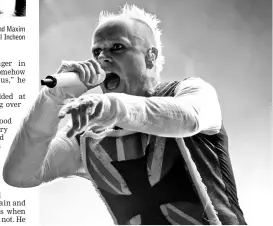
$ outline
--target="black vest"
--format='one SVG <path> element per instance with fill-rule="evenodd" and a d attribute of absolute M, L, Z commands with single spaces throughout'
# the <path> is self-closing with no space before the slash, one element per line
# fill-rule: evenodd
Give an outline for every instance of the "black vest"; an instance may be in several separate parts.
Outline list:
<path fill-rule="evenodd" d="M 144 156 L 137 159 L 122 161 L 112 161 L 111 163 L 123 178 L 131 192 L 131 195 L 125 195 L 113 194 L 98 186 L 97 189 L 101 195 L 113 216 L 118 224 L 128 224 L 131 218 L 139 215 L 141 219 L 141 224 L 165 224 L 173 224 L 162 210 L 162 206 L 169 204 L 176 206 L 181 206 L 182 215 L 185 213 L 202 224 L 209 224 L 206 214 L 194 186 L 188 173 L 187 167 L 183 159 L 179 148 L 174 138 L 166 138 L 162 167 L 162 176 L 157 184 L 152 186 L 148 180 L 147 163 L 149 157 L 154 147 L 153 141 L 147 147 Z M 191 137 L 183 138 L 186 146 L 190 151 L 193 160 L 202 178 L 203 182 L 207 188 L 207 192 L 222 224 L 246 224 L 241 210 L 238 203 L 237 192 L 228 150 L 228 138 L 223 125 L 220 132 L 214 135 L 197 134 Z M 153 96 L 174 96 L 174 90 L 179 82 L 161 83 L 157 88 Z M 168 212 L 172 219 L 177 219 L 178 224 L 193 224 L 195 221 L 188 221 L 189 218 L 182 219 L 181 215 L 174 212 Z M 86 165 L 92 177 L 94 169 L 87 157 Z M 94 156 L 89 148 L 85 156 Z M 93 180 L 97 185 L 95 176 L 93 176 Z M 155 135 L 149 140 L 155 140 Z M 194 205 L 194 208 L 190 205 Z"/>

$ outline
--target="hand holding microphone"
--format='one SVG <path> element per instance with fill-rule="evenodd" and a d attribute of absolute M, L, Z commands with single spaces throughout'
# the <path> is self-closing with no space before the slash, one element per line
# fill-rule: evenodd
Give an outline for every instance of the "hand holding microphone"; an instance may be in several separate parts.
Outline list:
<path fill-rule="evenodd" d="M 93 88 L 97 86 L 102 83 L 105 79 L 106 75 L 104 70 L 102 70 L 98 62 L 93 59 L 90 59 L 86 61 L 63 61 L 61 65 L 56 74 L 50 75 L 45 78 L 46 79 L 41 80 L 41 85 L 45 85 L 49 87 L 49 88 L 60 87 L 85 86 L 88 90 Z"/>
<path fill-rule="evenodd" d="M 111 107 L 111 101 L 105 94 L 93 94 L 81 95 L 86 92 L 86 91 L 95 87 L 102 83 L 105 79 L 106 73 L 94 59 L 81 62 L 77 61 L 63 61 L 62 64 L 55 74 L 49 76 L 45 79 L 41 81 L 42 85 L 45 85 L 49 87 L 49 92 L 59 99 L 63 105 L 59 112 L 58 117 L 61 119 L 67 115 L 71 115 L 72 123 L 72 128 L 68 131 L 67 136 L 70 137 L 83 131 L 90 130 L 97 128 L 101 129 L 111 127 L 116 123 L 116 112 L 115 105 Z"/>
<path fill-rule="evenodd" d="M 61 119 L 67 115 L 71 115 L 72 123 L 72 128 L 68 131 L 67 136 L 71 137 L 83 131 L 93 130 L 95 128 L 102 130 L 107 129 L 115 124 L 117 119 L 117 111 L 115 107 L 115 103 L 112 107 L 113 100 L 110 100 L 109 97 L 103 94 L 90 94 L 79 96 L 84 93 L 87 89 L 91 89 L 99 85 L 105 80 L 106 74 L 101 68 L 97 61 L 92 59 L 83 62 L 69 61 L 63 61 L 56 74 L 46 77 L 50 80 L 54 80 L 54 87 L 49 91 L 64 100 L 64 104 L 60 110 L 58 116 Z M 47 80 L 41 81 L 47 83 Z M 72 97 L 80 97 L 78 98 L 70 98 Z"/>

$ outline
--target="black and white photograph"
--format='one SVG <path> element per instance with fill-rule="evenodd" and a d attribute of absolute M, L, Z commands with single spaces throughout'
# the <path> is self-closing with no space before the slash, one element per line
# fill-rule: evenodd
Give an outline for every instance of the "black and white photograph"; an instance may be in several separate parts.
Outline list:
<path fill-rule="evenodd" d="M 26 15 L 26 0 L 0 0 L 0 20 L 1 18 L 2 17 L 25 17 Z"/>
<path fill-rule="evenodd" d="M 272 191 L 272 158 L 271 145 L 272 133 L 272 0 L 172 0 L 168 1 L 158 0 L 99 0 L 39 0 L 39 80 L 39 91 L 14 136 L 3 166 L 3 179 L 7 185 L 20 189 L 38 189 L 39 224 L 49 226 L 84 225 L 190 225 L 194 224 L 253 225 L 270 224 Z"/>

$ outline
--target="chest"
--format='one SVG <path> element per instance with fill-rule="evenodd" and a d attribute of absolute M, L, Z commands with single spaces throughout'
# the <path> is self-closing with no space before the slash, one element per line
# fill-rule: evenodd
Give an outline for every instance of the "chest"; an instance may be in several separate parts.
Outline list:
<path fill-rule="evenodd" d="M 170 170 L 180 156 L 180 152 L 175 142 L 168 138 L 153 136 L 149 136 L 145 134 L 139 133 L 117 138 L 113 137 L 108 137 L 104 139 L 99 143 L 95 142 L 89 137 L 81 138 L 81 150 L 85 166 L 94 182 L 97 187 L 114 194 L 121 194 L 125 195 L 130 193 L 129 189 L 122 173 L 117 167 L 119 165 L 124 163 L 128 165 L 128 172 L 132 172 L 132 175 L 145 174 L 151 186 L 153 186 L 159 182 Z M 139 159 L 141 159 L 143 167 L 141 169 L 136 167 L 129 167 L 132 165 Z"/>
<path fill-rule="evenodd" d="M 149 138 L 148 135 L 140 134 L 141 133 L 137 133 L 135 134 L 134 134 L 122 137 L 107 137 L 102 140 L 99 145 L 100 145 L 103 150 L 108 154 L 111 159 L 111 161 L 120 161 L 136 159 L 143 157 L 145 154 L 145 150 L 149 142 Z"/>
<path fill-rule="evenodd" d="M 91 138 L 86 138 L 81 144 L 82 148 L 85 144 L 86 158 L 85 162 L 89 173 L 97 189 L 103 197 L 115 215 L 128 220 L 133 217 L 136 213 L 143 213 L 152 209 L 158 209 L 158 205 L 164 207 L 169 203 L 181 201 L 192 201 L 196 203 L 197 199 L 187 174 L 184 168 L 180 151 L 174 139 L 153 136 L 149 137 L 147 135 L 139 133 L 121 138 L 106 138 L 99 143 L 94 143 Z"/>

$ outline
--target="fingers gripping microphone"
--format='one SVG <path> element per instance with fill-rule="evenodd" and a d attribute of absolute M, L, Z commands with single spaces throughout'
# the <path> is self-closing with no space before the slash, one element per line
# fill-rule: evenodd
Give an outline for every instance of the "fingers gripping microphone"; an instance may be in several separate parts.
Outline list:
<path fill-rule="evenodd" d="M 47 76 L 45 79 L 41 80 L 41 85 L 44 85 L 50 88 L 59 87 L 63 87 L 80 86 L 84 86 L 83 82 L 81 81 L 77 72 L 62 72 L 64 73 L 55 74 Z M 98 81 L 93 85 L 98 85 L 103 82 L 104 79 L 104 76 L 100 76 L 103 80 L 101 79 L 99 79 L 103 81 Z M 104 71 L 103 73 L 105 73 Z"/>

